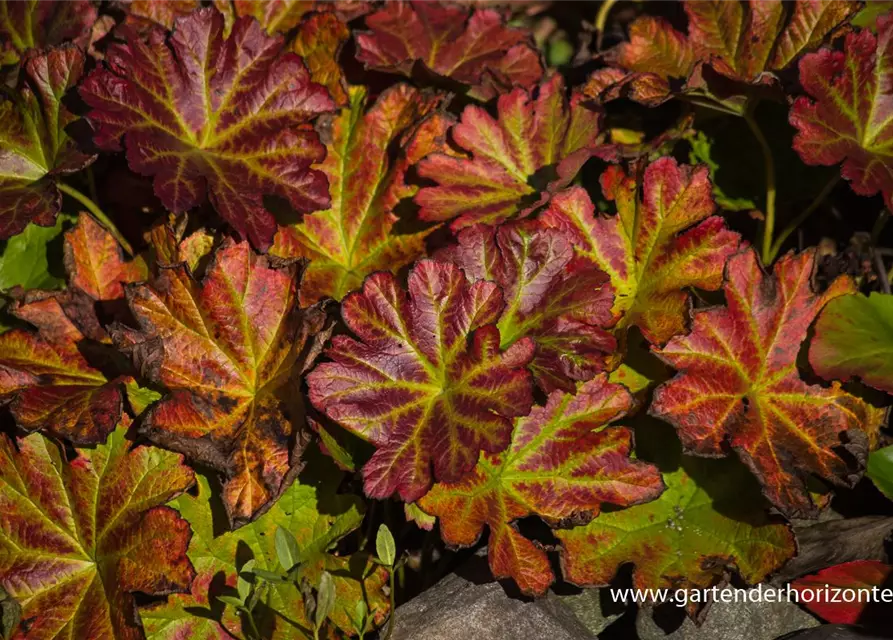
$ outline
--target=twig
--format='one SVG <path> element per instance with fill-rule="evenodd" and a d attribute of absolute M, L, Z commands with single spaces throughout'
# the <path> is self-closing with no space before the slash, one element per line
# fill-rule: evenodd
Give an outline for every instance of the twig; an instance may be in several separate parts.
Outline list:
<path fill-rule="evenodd" d="M 891 294 L 891 289 L 887 271 L 884 265 L 881 254 L 875 251 L 872 251 L 873 255 L 873 259 L 878 273 L 878 277 L 881 287 L 882 292 L 886 294 Z"/>
<path fill-rule="evenodd" d="M 772 244 L 766 263 L 767 265 L 775 259 L 783 244 L 794 230 L 799 228 L 808 218 L 814 211 L 818 209 L 840 180 L 840 175 L 836 172 L 832 177 L 804 210 L 786 226 Z"/>
<path fill-rule="evenodd" d="M 772 239 L 774 234 L 776 189 L 775 176 L 775 165 L 771 147 L 753 116 L 754 108 L 749 108 L 743 116 L 760 147 L 764 161 L 766 190 L 765 207 L 765 219 L 763 228 L 762 249 L 761 253 L 763 262 L 766 267 L 770 265 L 774 257 L 772 253 Z"/>

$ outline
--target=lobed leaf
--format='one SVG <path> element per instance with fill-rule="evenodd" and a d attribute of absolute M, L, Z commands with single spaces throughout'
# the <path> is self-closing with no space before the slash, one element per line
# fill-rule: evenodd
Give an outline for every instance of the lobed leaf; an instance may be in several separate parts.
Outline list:
<path fill-rule="evenodd" d="M 365 64 L 366 68 L 412 76 L 416 64 L 422 64 L 428 71 L 469 86 L 469 95 L 482 100 L 487 100 L 516 86 L 530 90 L 543 76 L 543 66 L 528 33 L 520 29 L 507 27 L 502 16 L 493 9 L 472 9 L 433 2 L 387 2 L 381 9 L 364 18 L 370 31 L 356 34 L 357 60 Z"/>
<path fill-rule="evenodd" d="M 338 2 L 332 2 L 325 0 L 214 0 L 214 4 L 227 19 L 228 25 L 238 18 L 247 16 L 255 18 L 270 35 L 285 34 L 299 26 L 313 12 L 333 12 L 340 20 L 347 22 L 368 12 L 370 3 L 364 0 L 342 0 Z"/>
<path fill-rule="evenodd" d="M 663 489 L 659 471 L 653 466 L 630 459 L 632 435 L 628 429 L 607 425 L 623 416 L 633 404 L 632 396 L 623 386 L 608 382 L 606 373 L 578 387 L 576 395 L 555 391 L 549 397 L 545 407 L 534 407 L 529 416 L 516 420 L 511 445 L 501 455 L 483 454 L 473 473 L 455 483 L 438 483 L 418 502 L 423 512 L 439 517 L 441 534 L 447 544 L 466 546 L 476 543 L 486 524 L 489 528 L 488 557 L 495 578 L 512 577 L 526 595 L 543 595 L 554 579 L 545 551 L 521 534 L 513 523 L 524 516 L 536 515 L 553 524 L 587 521 L 598 514 L 602 503 L 627 506 L 655 499 Z"/>
<path fill-rule="evenodd" d="M 887 392 L 893 392 L 893 370 L 890 365 L 893 354 L 893 296 L 873 292 L 867 297 L 857 294 L 840 296 L 830 301 L 824 308 L 815 326 L 815 333 L 809 349 L 809 361 L 814 370 L 825 379 L 845 381 L 856 376 L 867 384 Z"/>
<path fill-rule="evenodd" d="M 125 23 L 143 34 L 152 29 L 153 25 L 158 25 L 168 30 L 172 30 L 177 19 L 188 15 L 200 7 L 199 0 L 125 0 L 125 6 L 127 13 L 125 17 Z"/>
<path fill-rule="evenodd" d="M 126 421 L 110 434 L 108 441 L 90 449 L 77 449 L 77 456 L 69 463 L 62 448 L 37 433 L 14 441 L 0 434 L 0 507 L 5 514 L 0 529 L 0 585 L 22 604 L 28 639 L 94 638 L 135 639 L 145 637 L 133 620 L 134 592 L 158 596 L 187 591 L 196 573 L 186 553 L 190 537 L 189 524 L 165 504 L 194 484 L 193 474 L 178 455 L 148 446 L 133 446 L 126 438 Z"/>
<path fill-rule="evenodd" d="M 841 454 L 845 448 L 864 466 L 868 440 L 873 440 L 884 413 L 842 390 L 837 382 L 828 388 L 803 382 L 797 368 L 797 355 L 812 322 L 827 302 L 854 289 L 851 280 L 839 278 L 822 295 L 814 292 L 810 283 L 815 261 L 815 251 L 785 256 L 776 263 L 773 276 L 762 274 L 755 252 L 750 248 L 728 260 L 724 290 L 728 306 L 694 310 L 691 334 L 675 337 L 656 354 L 680 373 L 656 390 L 649 412 L 674 424 L 686 449 L 698 455 L 723 456 L 730 446 L 759 479 L 769 500 L 787 516 L 816 513 L 805 481 L 811 475 L 846 486 L 858 479 L 861 469 L 852 469 Z"/>
<path fill-rule="evenodd" d="M 140 616 L 149 640 L 178 640 L 182 638 L 226 639 L 245 635 L 241 620 L 233 610 L 219 611 L 214 604 L 218 596 L 236 592 L 239 571 L 245 573 L 247 563 L 254 562 L 253 570 L 283 575 L 275 548 L 276 531 L 281 528 L 290 532 L 297 542 L 301 557 L 301 577 L 316 586 L 323 570 L 333 575 L 337 600 L 330 619 L 334 626 L 348 633 L 352 631 L 351 618 L 356 601 L 365 601 L 374 624 L 382 624 L 390 604 L 382 592 L 387 573 L 361 555 L 338 557 L 326 551 L 340 539 L 360 526 L 363 519 L 363 503 L 359 496 L 336 494 L 342 475 L 324 460 L 314 458 L 271 508 L 256 520 L 235 531 L 217 533 L 214 524 L 212 487 L 207 478 L 199 474 L 197 495 L 181 495 L 172 505 L 194 530 L 188 553 L 197 574 L 190 593 L 170 596 L 167 602 L 142 608 Z M 293 583 L 265 584 L 255 577 L 252 584 L 260 593 L 257 611 L 267 613 L 258 617 L 259 625 L 270 640 L 305 639 L 312 636 L 312 624 L 305 616 L 301 590 Z M 195 615 L 198 610 L 206 616 Z"/>
<path fill-rule="evenodd" d="M 304 444 L 304 413 L 299 392 L 300 374 L 309 367 L 328 335 L 324 312 L 317 308 L 301 309 L 297 303 L 299 280 L 295 263 L 276 268 L 267 257 L 256 255 L 247 244 L 226 240 L 216 252 L 201 282 L 196 281 L 185 264 L 164 268 L 151 283 L 127 287 L 127 300 L 140 328 L 136 331 L 119 326 L 112 334 L 118 347 L 132 355 L 146 378 L 168 390 L 163 399 L 148 410 L 141 421 L 140 432 L 162 446 L 180 452 L 225 474 L 226 480 L 223 491 L 224 504 L 231 521 L 237 525 L 254 518 L 278 496 L 289 472 Z"/>
<path fill-rule="evenodd" d="M 890 62 L 893 58 L 893 15 L 878 17 L 876 37 L 869 29 L 847 34 L 842 52 L 826 48 L 804 57 L 800 63 L 800 82 L 809 95 L 797 98 L 791 108 L 790 122 L 799 131 L 794 139 L 794 148 L 805 163 L 812 165 L 834 165 L 842 162 L 841 173 L 857 194 L 869 196 L 882 192 L 889 206 L 893 207 L 893 109 L 889 96 L 893 75 Z"/>
<path fill-rule="evenodd" d="M 350 36 L 350 31 L 334 12 L 314 13 L 302 22 L 291 44 L 291 50 L 302 57 L 307 67 L 313 82 L 323 85 L 328 90 L 336 105 L 346 105 L 349 100 L 346 81 L 341 67 L 338 63 L 338 57 L 343 46 Z"/>
<path fill-rule="evenodd" d="M 78 119 L 62 103 L 63 96 L 77 84 L 83 72 L 85 58 L 83 52 L 73 45 L 30 56 L 25 62 L 15 99 L 0 100 L 0 234 L 0 238 L 6 238 L 23 231 L 29 222 L 43 226 L 53 226 L 63 200 L 56 183 L 60 176 L 78 171 L 91 163 L 95 157 L 81 152 L 65 131 L 66 127 Z M 25 7 L 26 3 L 9 3 Z"/>
<path fill-rule="evenodd" d="M 263 205 L 263 196 L 281 196 L 299 211 L 312 211 L 329 205 L 324 176 L 309 166 L 323 159 L 324 150 L 308 121 L 335 106 L 324 88 L 312 83 L 300 57 L 283 51 L 282 39 L 267 36 L 254 19 L 237 19 L 228 38 L 223 37 L 224 19 L 214 8 L 204 8 L 178 20 L 170 39 L 160 27 L 152 27 L 144 40 L 131 28 L 123 27 L 124 42 L 109 46 L 104 65 L 90 73 L 80 87 L 80 95 L 91 108 L 88 118 L 95 128 L 94 141 L 101 149 L 118 150 L 123 136 L 130 168 L 140 174 L 154 176 L 154 191 L 167 209 L 178 213 L 200 205 L 207 194 L 218 213 L 241 235 L 263 250 L 270 247 L 276 228 L 275 218 Z"/>
<path fill-rule="evenodd" d="M 584 90 L 587 95 L 605 100 L 626 96 L 650 106 L 660 104 L 678 92 L 729 92 L 729 85 L 713 79 L 705 67 L 736 83 L 759 85 L 775 82 L 774 73 L 783 69 L 804 52 L 817 47 L 859 9 L 861 3 L 848 0 L 800 0 L 787 7 L 779 0 L 750 0 L 746 2 L 726 2 L 722 0 L 687 0 L 684 7 L 688 20 L 687 33 L 678 32 L 665 18 L 642 16 L 629 26 L 629 41 L 622 43 L 606 55 L 610 66 L 595 72 Z M 745 87 L 730 90 L 740 93 Z"/>
<path fill-rule="evenodd" d="M 57 275 L 53 258 L 55 242 L 62 233 L 66 222 L 72 219 L 62 214 L 57 216 L 55 226 L 47 227 L 30 224 L 20 233 L 11 237 L 3 243 L 0 253 L 0 291 L 9 291 L 15 287 L 21 287 L 25 290 L 36 289 L 52 290 L 61 288 L 65 281 Z"/>
<path fill-rule="evenodd" d="M 606 274 L 591 264 L 574 259 L 574 248 L 570 236 L 557 229 L 549 229 L 536 223 L 504 225 L 497 228 L 477 224 L 458 233 L 458 242 L 437 252 L 435 259 L 453 263 L 462 268 L 470 282 L 489 280 L 500 286 L 506 299 L 505 308 L 497 323 L 503 349 L 509 348 L 521 338 L 530 337 L 536 341 L 535 355 L 529 366 L 539 386 L 548 393 L 557 388 L 573 393 L 577 381 L 586 381 L 606 367 L 606 356 L 616 349 L 616 341 L 606 329 L 614 323 L 612 311 L 613 293 Z"/>
<path fill-rule="evenodd" d="M 434 150 L 441 148 L 449 121 L 441 113 L 433 111 L 443 100 L 439 95 L 422 93 L 404 83 L 384 91 L 370 109 L 366 110 L 366 91 L 362 88 L 351 88 L 350 105 L 333 121 L 331 142 L 327 146 L 326 160 L 318 166 L 329 182 L 331 208 L 304 216 L 302 222 L 279 228 L 271 253 L 283 257 L 302 257 L 310 260 L 301 293 L 301 303 L 312 303 L 326 296 L 341 300 L 348 292 L 357 289 L 368 274 L 383 270 L 396 271 L 425 254 L 425 238 L 431 230 L 402 234 L 396 233 L 397 216 L 395 210 L 401 201 L 415 194 L 417 188 L 406 183 L 407 172 L 415 161 Z M 394 143 L 405 144 L 396 160 L 390 159 Z"/>
<path fill-rule="evenodd" d="M 826 568 L 813 575 L 806 576 L 793 581 L 790 586 L 801 595 L 803 606 L 808 610 L 831 624 L 850 625 L 858 624 L 860 619 L 872 602 L 880 602 L 872 594 L 889 583 L 889 579 L 893 572 L 893 567 L 878 561 L 866 560 L 857 560 Z M 807 601 L 803 594 L 806 590 L 813 592 L 811 601 Z M 843 598 L 854 598 L 855 601 L 848 602 Z"/>
<path fill-rule="evenodd" d="M 528 414 L 532 401 L 530 374 L 525 369 L 535 350 L 531 339 L 524 337 L 503 353 L 500 349 L 500 331 L 494 324 L 505 306 L 498 285 L 484 281 L 468 284 L 463 272 L 452 264 L 423 260 L 410 271 L 407 294 L 389 272 L 377 273 L 367 278 L 361 291 L 347 295 L 342 304 L 342 318 L 358 339 L 343 335 L 334 337 L 326 355 L 333 360 L 319 365 L 307 377 L 311 402 L 340 425 L 376 446 L 376 451 L 363 469 L 365 494 L 385 499 L 396 491 L 408 503 L 420 498 L 431 486 L 433 477 L 439 481 L 454 482 L 473 469 L 481 450 L 496 454 L 510 443 L 512 418 Z"/>
<path fill-rule="evenodd" d="M 0 3 L 0 64 L 5 65 L 18 63 L 31 50 L 42 50 L 69 42 L 84 49 L 90 39 L 92 27 L 97 18 L 98 12 L 93 3 L 88 0 L 23 0 Z"/>
<path fill-rule="evenodd" d="M 600 114 L 585 107 L 577 94 L 567 101 L 562 76 L 555 74 L 541 83 L 535 96 L 521 87 L 500 96 L 497 103 L 498 119 L 494 120 L 481 106 L 469 105 L 463 110 L 461 121 L 451 128 L 452 140 L 468 154 L 465 158 L 435 152 L 418 163 L 418 175 L 436 181 L 437 186 L 422 188 L 414 200 L 422 207 L 418 215 L 424 220 L 441 221 L 454 219 L 451 228 L 456 231 L 476 223 L 499 223 L 516 215 L 528 213 L 534 206 L 533 198 L 543 191 L 551 191 L 573 179 L 583 162 L 591 156 L 600 142 Z"/>
<path fill-rule="evenodd" d="M 618 329 L 638 326 L 650 342 L 659 344 L 684 331 L 691 303 L 687 287 L 715 290 L 721 286 L 723 269 L 727 259 L 738 248 L 739 234 L 727 229 L 722 217 L 712 215 L 715 210 L 707 168 L 680 166 L 668 156 L 648 165 L 640 182 L 617 165 L 608 168 L 600 178 L 605 198 L 616 203 L 617 216 L 594 215 L 594 207 L 585 189 L 574 187 L 556 195 L 539 219 L 544 225 L 563 230 L 570 235 L 579 253 L 609 275 L 615 293 L 614 312 L 619 319 Z"/>

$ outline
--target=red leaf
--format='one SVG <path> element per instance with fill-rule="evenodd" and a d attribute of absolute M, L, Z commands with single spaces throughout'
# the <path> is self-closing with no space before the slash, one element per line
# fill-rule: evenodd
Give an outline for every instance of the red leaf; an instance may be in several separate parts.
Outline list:
<path fill-rule="evenodd" d="M 841 390 L 838 383 L 829 388 L 803 382 L 797 368 L 797 356 L 811 324 L 827 301 L 853 289 L 851 280 L 840 278 L 822 295 L 814 293 L 810 282 L 815 260 L 815 251 L 786 256 L 777 262 L 773 275 L 764 275 L 752 248 L 729 259 L 724 290 L 728 306 L 695 310 L 691 334 L 674 338 L 662 349 L 656 350 L 659 357 L 681 372 L 657 389 L 649 412 L 674 424 L 687 450 L 702 456 L 725 455 L 729 445 L 751 469 L 763 486 L 765 495 L 779 510 L 790 516 L 816 513 L 805 482 L 810 473 L 837 484 L 852 485 L 861 470 L 850 468 L 838 450 L 845 445 L 863 466 L 868 440 L 879 426 L 884 412 Z"/>
<path fill-rule="evenodd" d="M 490 9 L 470 9 L 427 1 L 389 2 L 380 10 L 366 17 L 366 24 L 372 31 L 357 34 L 357 59 L 369 68 L 411 76 L 416 63 L 421 62 L 431 71 L 471 87 L 470 95 L 485 100 L 516 86 L 529 89 L 541 78 L 543 71 L 537 52 L 531 45 L 531 36 L 522 30 L 507 27 L 499 13 Z"/>
<path fill-rule="evenodd" d="M 432 484 L 431 465 L 438 481 L 457 481 L 474 467 L 480 451 L 498 453 L 510 443 L 511 418 L 527 414 L 532 402 L 530 375 L 524 368 L 533 355 L 533 342 L 528 338 L 520 339 L 508 351 L 500 352 L 500 332 L 494 324 L 505 306 L 498 286 L 484 281 L 469 285 L 460 269 L 452 265 L 425 260 L 416 264 L 409 277 L 408 295 L 389 272 L 377 273 L 367 279 L 361 291 L 348 295 L 342 303 L 342 315 L 347 325 L 360 339 L 337 335 L 326 353 L 334 361 L 321 364 L 307 376 L 312 403 L 340 424 L 375 445 L 377 450 L 364 468 L 365 490 L 370 497 L 386 498 L 396 491 L 408 503 L 423 495 Z"/>
<path fill-rule="evenodd" d="M 889 584 L 889 580 L 893 573 L 893 567 L 878 561 L 860 560 L 836 565 L 822 570 L 813 575 L 802 577 L 792 582 L 790 586 L 800 594 L 800 601 L 804 607 L 830 624 L 857 624 L 869 603 L 881 603 L 876 594 L 878 588 Z M 853 598 L 853 602 L 844 602 L 844 596 L 848 599 Z M 811 592 L 807 599 L 806 592 Z"/>
<path fill-rule="evenodd" d="M 13 1 L 0 3 L 0 65 L 14 64 L 30 50 L 42 50 L 69 42 L 83 49 L 90 42 L 91 29 L 97 18 L 97 10 L 93 3 L 88 0 L 42 0 L 40 1 Z"/>
<path fill-rule="evenodd" d="M 263 204 L 264 194 L 284 197 L 296 210 L 309 212 L 329 205 L 324 175 L 309 166 L 323 159 L 325 151 L 308 122 L 317 115 L 335 107 L 323 86 L 312 84 L 299 56 L 283 52 L 282 38 L 269 38 L 252 18 L 237 19 L 228 38 L 223 38 L 223 17 L 211 7 L 179 19 L 169 40 L 161 28 L 151 28 L 145 41 L 125 25 L 125 43 L 109 46 L 104 66 L 91 72 L 80 88 L 81 96 L 93 110 L 87 116 L 95 127 L 94 142 L 103 149 L 117 150 L 124 136 L 129 166 L 138 173 L 154 176 L 155 192 L 170 211 L 181 212 L 203 203 L 206 193 L 219 213 L 242 237 L 247 236 L 255 246 L 265 250 L 272 242 L 277 224 Z"/>

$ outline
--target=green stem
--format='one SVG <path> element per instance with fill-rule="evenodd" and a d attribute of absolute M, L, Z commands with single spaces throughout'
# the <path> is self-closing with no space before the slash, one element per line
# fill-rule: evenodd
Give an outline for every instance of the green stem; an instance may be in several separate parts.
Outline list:
<path fill-rule="evenodd" d="M 754 108 L 749 108 L 743 116 L 761 149 L 764 161 L 766 190 L 765 207 L 765 219 L 763 227 L 763 232 L 761 256 L 764 266 L 768 267 L 772 259 L 772 240 L 774 235 L 776 190 L 775 175 L 775 165 L 771 147 L 753 116 Z"/>
<path fill-rule="evenodd" d="M 598 10 L 595 21 L 596 39 L 596 50 L 600 51 L 602 47 L 602 40 L 609 13 L 618 0 L 604 0 Z"/>
<path fill-rule="evenodd" d="M 871 233 L 871 247 L 877 247 L 880 236 L 891 216 L 890 210 L 884 207 L 876 220 Z"/>
<path fill-rule="evenodd" d="M 686 94 L 679 95 L 679 97 L 689 103 L 698 106 L 721 113 L 741 117 L 746 116 L 743 112 L 728 106 L 706 95 Z"/>
<path fill-rule="evenodd" d="M 395 579 L 396 568 L 392 565 L 389 572 L 390 600 L 390 614 L 388 622 L 388 629 L 386 634 L 384 640 L 390 640 L 394 627 L 394 622 L 396 615 Z"/>
<path fill-rule="evenodd" d="M 129 256 L 134 256 L 133 249 L 114 224 L 102 210 L 96 205 L 94 201 L 73 187 L 63 182 L 58 182 L 57 185 L 60 191 L 68 195 L 76 200 L 88 210 L 93 216 L 115 239 Z"/>
<path fill-rule="evenodd" d="M 795 218 L 786 226 L 775 240 L 772 245 L 766 261 L 767 265 L 775 259 L 782 246 L 789 236 L 818 208 L 831 192 L 840 180 L 840 174 L 836 172 L 832 177 L 824 186 L 809 205 Z"/>

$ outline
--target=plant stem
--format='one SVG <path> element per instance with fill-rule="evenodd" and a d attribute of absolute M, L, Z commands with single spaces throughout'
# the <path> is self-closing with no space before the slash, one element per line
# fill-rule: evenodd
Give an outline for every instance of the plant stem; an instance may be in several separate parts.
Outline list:
<path fill-rule="evenodd" d="M 604 31 L 609 13 L 618 0 L 604 0 L 598 10 L 595 21 L 596 39 L 596 50 L 600 51 L 602 47 L 602 43 Z"/>
<path fill-rule="evenodd" d="M 765 219 L 763 229 L 762 248 L 761 255 L 764 266 L 768 267 L 772 260 L 772 239 L 774 234 L 776 189 L 775 176 L 775 165 L 771 147 L 753 116 L 754 108 L 749 108 L 744 115 L 744 119 L 747 123 L 760 147 L 764 161 L 766 190 L 765 207 Z"/>
<path fill-rule="evenodd" d="M 390 614 L 388 622 L 388 630 L 383 640 L 390 640 L 394 627 L 394 622 L 396 615 L 395 579 L 396 567 L 392 565 L 389 570 L 390 604 Z"/>
<path fill-rule="evenodd" d="M 807 207 L 793 220 L 786 226 L 772 244 L 766 263 L 767 265 L 775 259 L 783 244 L 792 233 L 818 208 L 831 192 L 840 180 L 840 173 L 835 173 Z"/>
<path fill-rule="evenodd" d="M 134 256 L 133 249 L 114 224 L 102 210 L 87 196 L 68 184 L 59 181 L 57 185 L 60 191 L 68 195 L 76 200 L 88 210 L 97 220 L 115 239 L 129 256 Z"/>

